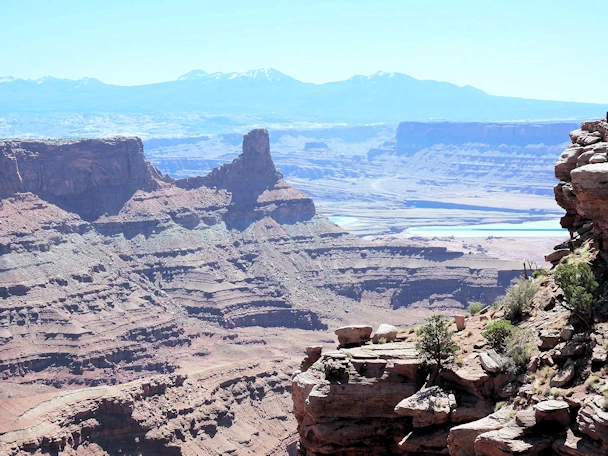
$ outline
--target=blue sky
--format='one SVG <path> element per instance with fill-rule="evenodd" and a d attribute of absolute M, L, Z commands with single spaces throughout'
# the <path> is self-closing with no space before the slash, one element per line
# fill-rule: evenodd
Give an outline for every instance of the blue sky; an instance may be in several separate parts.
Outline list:
<path fill-rule="evenodd" d="M 297 79 L 317 83 L 346 79 L 355 74 L 371 74 L 379 70 L 402 72 L 418 78 L 446 81 L 461 85 L 472 85 L 493 94 L 555 100 L 608 103 L 606 50 L 608 14 L 605 1 L 591 0 L 578 4 L 570 0 L 347 0 L 304 1 L 236 0 L 197 1 L 185 0 L 86 0 L 8 0 L 0 4 L 0 76 L 35 78 L 47 75 L 74 79 L 86 76 L 95 77 L 107 83 L 130 85 L 171 80 L 193 69 L 224 72 L 273 67 Z"/>

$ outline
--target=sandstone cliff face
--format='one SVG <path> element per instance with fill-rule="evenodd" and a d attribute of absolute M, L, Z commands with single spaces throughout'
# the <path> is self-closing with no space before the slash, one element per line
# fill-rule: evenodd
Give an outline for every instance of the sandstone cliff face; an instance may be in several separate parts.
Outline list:
<path fill-rule="evenodd" d="M 562 226 L 570 231 L 575 239 L 586 232 L 592 227 L 593 237 L 599 244 L 600 250 L 605 253 L 608 246 L 608 187 L 607 183 L 608 167 L 608 122 L 602 120 L 583 122 L 580 129 L 569 133 L 572 142 L 562 154 L 555 166 L 555 176 L 561 181 L 554 188 L 556 199 L 559 205 L 566 210 L 566 214 L 562 219 Z"/>
<path fill-rule="evenodd" d="M 159 172 L 147 162 L 144 156 L 142 141 L 138 138 L 116 138 L 103 139 L 67 140 L 40 141 L 12 140 L 0 140 L 0 198 L 8 198 L 16 193 L 31 192 L 69 212 L 76 213 L 86 220 L 91 221 L 105 213 L 116 213 L 129 198 L 139 189 L 151 191 L 160 187 L 163 179 Z"/>

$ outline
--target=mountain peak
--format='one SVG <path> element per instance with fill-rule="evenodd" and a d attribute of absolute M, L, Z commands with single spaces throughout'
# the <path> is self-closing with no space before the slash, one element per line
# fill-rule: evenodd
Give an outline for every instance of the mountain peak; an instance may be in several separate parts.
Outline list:
<path fill-rule="evenodd" d="M 178 81 L 191 80 L 195 80 L 203 78 L 209 75 L 209 73 L 199 69 L 195 69 L 177 78 Z"/>
<path fill-rule="evenodd" d="M 249 77 L 255 79 L 266 79 L 269 81 L 277 81 L 285 79 L 291 79 L 290 77 L 273 68 L 269 67 L 267 68 L 258 69 L 254 70 L 250 70 L 242 74 L 242 76 Z"/>
<path fill-rule="evenodd" d="M 176 80 L 181 81 L 206 80 L 210 79 L 221 80 L 248 79 L 252 79 L 258 81 L 263 81 L 276 82 L 294 79 L 273 68 L 269 67 L 267 68 L 255 69 L 242 72 L 236 72 L 226 73 L 222 72 L 208 73 L 202 70 L 194 70 L 181 76 Z"/>

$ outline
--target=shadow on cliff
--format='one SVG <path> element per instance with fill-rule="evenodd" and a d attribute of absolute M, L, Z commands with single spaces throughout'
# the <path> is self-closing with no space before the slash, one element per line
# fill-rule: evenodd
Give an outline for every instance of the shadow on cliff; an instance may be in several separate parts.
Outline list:
<path fill-rule="evenodd" d="M 153 191 L 161 187 L 161 182 L 168 180 L 145 159 L 141 139 L 133 137 L 113 137 L 101 139 L 70 139 L 39 141 L 19 140 L 0 141 L 0 198 L 7 198 L 19 193 L 29 192 L 69 212 L 76 213 L 83 219 L 90 222 L 105 214 L 116 215 L 137 190 Z"/>

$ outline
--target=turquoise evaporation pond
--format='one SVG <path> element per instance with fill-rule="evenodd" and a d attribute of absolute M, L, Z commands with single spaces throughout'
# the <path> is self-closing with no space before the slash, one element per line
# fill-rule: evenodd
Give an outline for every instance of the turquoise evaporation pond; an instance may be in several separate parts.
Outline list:
<path fill-rule="evenodd" d="M 437 226 L 415 227 L 407 229 L 404 233 L 413 236 L 436 237 L 500 237 L 551 237 L 568 236 L 568 231 L 560 227 L 560 219 L 547 220 L 530 222 L 524 222 L 519 224 L 503 223 L 484 224 L 476 225 L 446 226 Z"/>
<path fill-rule="evenodd" d="M 327 218 L 329 219 L 329 220 L 337 225 L 342 227 L 356 222 L 358 219 L 354 217 L 340 216 L 332 216 Z"/>

